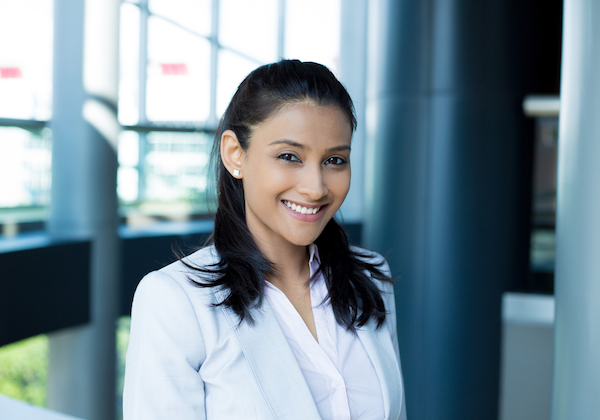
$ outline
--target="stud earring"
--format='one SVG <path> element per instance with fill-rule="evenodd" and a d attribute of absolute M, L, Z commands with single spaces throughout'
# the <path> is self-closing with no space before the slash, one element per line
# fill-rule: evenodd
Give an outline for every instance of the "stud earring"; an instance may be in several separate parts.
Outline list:
<path fill-rule="evenodd" d="M 238 177 L 240 176 L 240 173 L 238 169 L 234 169 L 233 172 L 233 176 L 237 178 Z"/>

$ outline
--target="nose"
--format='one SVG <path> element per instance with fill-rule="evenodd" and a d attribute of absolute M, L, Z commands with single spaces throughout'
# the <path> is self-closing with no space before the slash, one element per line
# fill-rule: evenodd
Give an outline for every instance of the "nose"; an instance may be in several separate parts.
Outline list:
<path fill-rule="evenodd" d="M 325 178 L 322 169 L 320 166 L 312 166 L 305 168 L 307 169 L 301 172 L 301 177 L 298 183 L 297 191 L 313 201 L 318 201 L 329 193 L 325 182 Z"/>

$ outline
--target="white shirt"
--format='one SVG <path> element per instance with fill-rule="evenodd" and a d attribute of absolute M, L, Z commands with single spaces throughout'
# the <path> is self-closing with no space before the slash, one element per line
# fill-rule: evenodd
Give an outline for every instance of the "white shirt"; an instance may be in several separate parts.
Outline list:
<path fill-rule="evenodd" d="M 323 420 L 380 420 L 384 418 L 384 407 L 380 383 L 374 368 L 359 338 L 355 333 L 349 332 L 336 322 L 330 302 L 322 303 L 327 295 L 327 286 L 321 273 L 312 283 L 310 288 L 311 302 L 318 340 L 316 341 L 299 314 L 282 291 L 270 283 L 266 282 L 265 294 L 270 304 L 305 378 Z M 310 257 L 309 261 L 311 278 L 320 265 L 317 247 L 313 244 L 309 246 Z"/>

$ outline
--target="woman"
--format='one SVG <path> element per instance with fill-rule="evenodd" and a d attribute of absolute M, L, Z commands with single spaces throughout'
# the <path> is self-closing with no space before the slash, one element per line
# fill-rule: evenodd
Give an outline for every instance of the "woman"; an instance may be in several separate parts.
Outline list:
<path fill-rule="evenodd" d="M 406 419 L 397 340 L 394 297 L 387 262 L 377 254 L 349 246 L 345 233 L 333 218 L 350 188 L 350 140 L 356 123 L 351 98 L 333 74 L 320 64 L 286 60 L 257 68 L 240 85 L 220 123 L 213 150 L 218 186 L 218 199 L 213 244 L 155 272 L 148 274 L 137 288 L 133 304 L 130 342 L 127 355 L 124 397 L 125 420 L 176 419 Z"/>

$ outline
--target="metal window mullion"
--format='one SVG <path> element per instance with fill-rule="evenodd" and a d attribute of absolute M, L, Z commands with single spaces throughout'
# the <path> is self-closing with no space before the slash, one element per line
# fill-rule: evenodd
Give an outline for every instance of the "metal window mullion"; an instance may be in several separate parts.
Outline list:
<path fill-rule="evenodd" d="M 137 201 L 141 203 L 146 200 L 147 196 L 147 183 L 146 179 L 148 168 L 146 157 L 147 156 L 149 147 L 147 137 L 147 132 L 138 132 L 138 163 L 137 167 L 138 171 L 138 192 Z"/>
<path fill-rule="evenodd" d="M 210 39 L 211 43 L 210 72 L 210 100 L 208 125 L 216 127 L 218 123 L 217 118 L 216 105 L 217 107 L 217 84 L 218 62 L 219 45 L 218 41 L 219 23 L 219 0 L 213 0 L 211 14 L 212 19 L 211 28 L 211 35 Z"/>
<path fill-rule="evenodd" d="M 148 8 L 148 0 L 140 0 L 139 9 L 140 7 L 140 28 L 139 41 L 140 47 L 139 51 L 138 88 L 138 124 L 142 125 L 147 123 L 146 107 L 147 79 L 148 49 L 148 19 L 150 14 Z"/>
<path fill-rule="evenodd" d="M 280 60 L 284 58 L 285 54 L 285 26 L 286 4 L 286 0 L 279 0 L 278 9 L 279 7 L 278 14 L 278 36 L 277 55 Z"/>
<path fill-rule="evenodd" d="M 48 121 L 38 120 L 15 119 L 7 118 L 0 118 L 0 127 L 13 127 L 13 126 L 25 129 L 41 129 L 48 126 Z"/>

